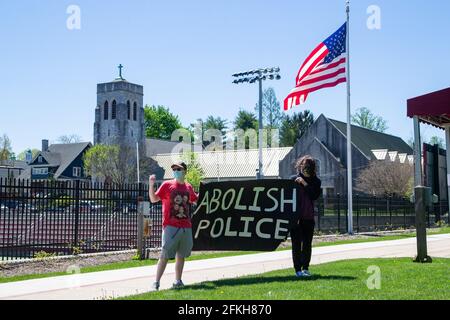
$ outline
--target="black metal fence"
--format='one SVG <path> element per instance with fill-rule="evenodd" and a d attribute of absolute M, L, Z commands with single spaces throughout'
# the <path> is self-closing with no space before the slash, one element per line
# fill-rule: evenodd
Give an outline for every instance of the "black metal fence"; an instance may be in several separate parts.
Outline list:
<path fill-rule="evenodd" d="M 38 181 L 7 179 L 0 179 L 0 260 L 35 257 L 41 255 L 65 255 L 85 253 L 116 251 L 135 249 L 137 245 L 137 200 L 139 196 L 143 197 L 144 201 L 148 201 L 148 186 L 144 184 L 125 184 L 121 185 L 92 183 L 77 181 L 60 182 L 56 181 Z M 147 248 L 160 246 L 162 227 L 162 219 L 161 204 L 151 205 L 151 217 L 153 221 L 152 236 L 146 240 Z"/>
<path fill-rule="evenodd" d="M 76 181 L 37 181 L 6 179 L 0 178 L 0 260 L 27 258 L 51 254 L 58 255 L 129 250 L 137 248 L 137 198 L 141 197 L 148 202 L 148 186 L 144 184 L 126 184 L 122 185 L 104 184 Z M 354 212 L 353 219 L 355 232 L 385 229 L 408 228 L 414 226 L 415 219 L 414 204 L 407 199 L 393 198 L 380 198 L 355 195 L 353 201 Z M 347 232 L 347 197 L 338 195 L 321 198 L 316 202 L 316 229 L 323 232 Z M 153 224 L 151 237 L 146 239 L 146 248 L 157 248 L 161 246 L 162 223 L 162 209 L 160 204 L 153 204 L 150 211 Z M 428 226 L 432 226 L 440 220 L 450 224 L 448 202 L 441 202 L 430 207 L 427 214 Z"/>
<path fill-rule="evenodd" d="M 380 230 L 390 230 L 402 228 L 414 228 L 415 224 L 415 211 L 414 204 L 409 199 L 390 197 L 378 197 L 363 195 L 353 195 L 353 229 L 357 232 Z M 347 195 L 339 195 L 320 198 L 316 203 L 316 224 L 317 230 L 325 232 L 345 232 L 348 230 L 347 199 Z M 440 201 L 427 208 L 427 222 L 429 228 L 443 223 L 450 224 L 448 201 Z"/>

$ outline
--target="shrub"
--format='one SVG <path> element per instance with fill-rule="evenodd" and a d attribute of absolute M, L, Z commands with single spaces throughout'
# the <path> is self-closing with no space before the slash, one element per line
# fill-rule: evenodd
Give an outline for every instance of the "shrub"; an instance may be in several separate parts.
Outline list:
<path fill-rule="evenodd" d="M 82 253 L 82 249 L 80 247 L 74 246 L 72 248 L 72 254 L 74 255 L 78 255 Z"/>
<path fill-rule="evenodd" d="M 372 161 L 368 167 L 362 170 L 357 179 L 356 188 L 357 190 L 371 195 L 382 196 L 394 196 L 407 197 L 412 194 L 413 180 L 413 167 L 409 164 L 403 164 L 399 162 L 383 161 Z"/>
<path fill-rule="evenodd" d="M 138 252 L 132 257 L 132 260 L 140 260 L 140 256 Z"/>
<path fill-rule="evenodd" d="M 49 253 L 45 251 L 41 250 L 43 251 L 36 252 L 34 255 L 34 258 L 37 259 L 44 259 L 48 258 L 53 257 L 57 254 L 53 253 Z"/>
<path fill-rule="evenodd" d="M 448 227 L 447 223 L 443 220 L 438 220 L 440 221 L 436 222 L 436 226 L 441 228 L 444 227 Z"/>
<path fill-rule="evenodd" d="M 65 195 L 58 198 L 51 201 L 50 200 L 49 207 L 62 207 L 64 208 L 74 204 L 74 198 L 69 196 L 68 196 Z"/>

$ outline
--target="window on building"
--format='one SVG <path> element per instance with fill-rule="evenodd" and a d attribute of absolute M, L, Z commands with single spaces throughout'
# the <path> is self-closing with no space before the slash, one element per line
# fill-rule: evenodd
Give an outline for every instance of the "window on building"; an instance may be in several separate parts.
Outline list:
<path fill-rule="evenodd" d="M 104 106 L 104 120 L 108 120 L 109 114 L 108 115 L 109 107 L 108 101 L 105 101 Z"/>
<path fill-rule="evenodd" d="M 48 173 L 48 168 L 34 168 L 32 169 L 33 175 L 47 175 Z"/>
<path fill-rule="evenodd" d="M 117 107 L 116 100 L 113 100 L 112 105 L 112 119 L 116 119 Z"/>
<path fill-rule="evenodd" d="M 134 102 L 133 107 L 133 120 L 136 121 L 137 119 L 137 104 L 138 103 Z"/>
<path fill-rule="evenodd" d="M 44 157 L 40 156 L 38 158 L 38 163 L 43 163 L 43 158 Z"/>
<path fill-rule="evenodd" d="M 131 104 L 129 100 L 127 102 L 127 117 L 129 121 L 131 118 Z"/>
<path fill-rule="evenodd" d="M 81 167 L 73 167 L 73 177 L 81 177 Z"/>

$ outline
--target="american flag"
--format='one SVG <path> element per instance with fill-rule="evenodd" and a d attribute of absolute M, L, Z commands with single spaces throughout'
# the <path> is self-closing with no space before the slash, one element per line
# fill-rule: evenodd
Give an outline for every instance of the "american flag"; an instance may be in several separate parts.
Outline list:
<path fill-rule="evenodd" d="M 315 48 L 304 62 L 300 69 L 296 78 L 296 86 L 284 100 L 284 110 L 290 110 L 293 106 L 305 103 L 308 94 L 323 88 L 333 87 L 341 83 L 346 82 L 346 30 L 347 24 L 345 23 L 333 34 Z"/>

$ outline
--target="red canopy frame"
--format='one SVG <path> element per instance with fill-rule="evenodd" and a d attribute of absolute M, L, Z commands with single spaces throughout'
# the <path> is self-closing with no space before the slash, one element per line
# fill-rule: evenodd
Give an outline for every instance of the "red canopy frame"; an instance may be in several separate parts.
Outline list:
<path fill-rule="evenodd" d="M 447 181 L 448 189 L 447 198 L 450 206 L 450 87 L 442 90 L 434 92 L 413 98 L 407 101 L 407 116 L 414 119 L 414 139 L 415 143 L 414 147 L 415 165 L 415 186 L 422 185 L 422 169 L 421 165 L 422 161 L 422 157 L 420 135 L 420 122 L 426 123 L 445 130 L 447 157 L 446 161 L 447 169 Z"/>
<path fill-rule="evenodd" d="M 420 96 L 407 100 L 407 116 L 412 118 L 416 115 L 420 121 L 443 129 L 450 124 L 450 88 L 449 88 Z"/>

